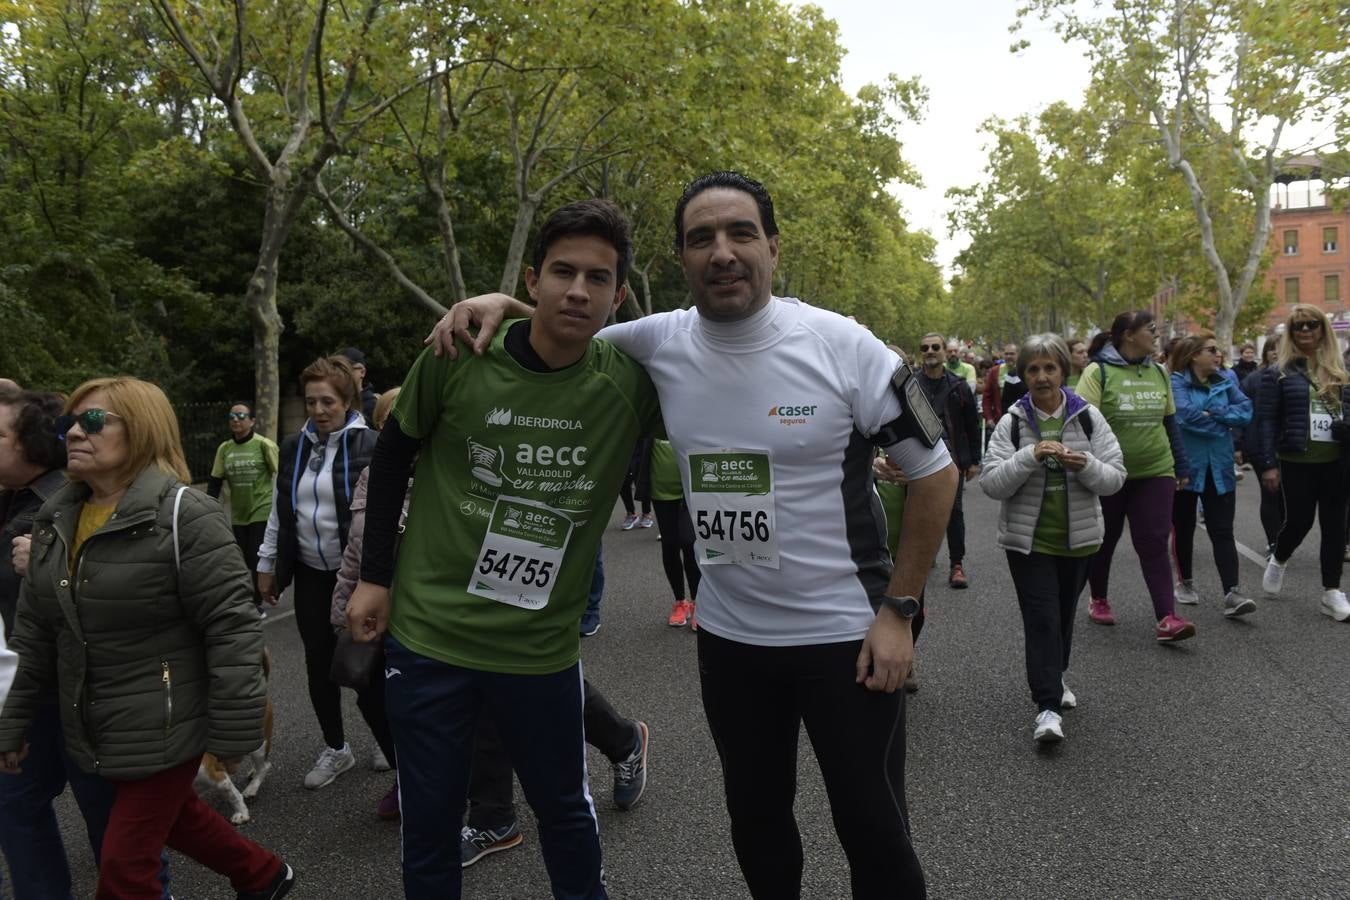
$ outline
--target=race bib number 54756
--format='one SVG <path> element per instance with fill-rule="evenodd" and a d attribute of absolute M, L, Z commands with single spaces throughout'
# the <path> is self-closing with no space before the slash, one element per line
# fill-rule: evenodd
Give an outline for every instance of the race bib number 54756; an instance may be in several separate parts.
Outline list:
<path fill-rule="evenodd" d="M 778 569 L 779 553 L 775 527 L 773 470 L 770 456 L 766 451 L 734 449 L 692 450 L 689 455 L 690 511 L 697 540 L 697 556 L 702 565 L 731 564 L 763 566 Z"/>

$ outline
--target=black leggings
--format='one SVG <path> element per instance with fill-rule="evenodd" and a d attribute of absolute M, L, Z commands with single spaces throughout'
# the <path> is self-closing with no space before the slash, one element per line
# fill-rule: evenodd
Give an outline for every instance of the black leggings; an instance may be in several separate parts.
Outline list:
<path fill-rule="evenodd" d="M 293 581 L 295 617 L 304 648 L 309 696 L 326 744 L 337 750 L 346 744 L 341 705 L 341 689 L 329 679 L 337 636 L 330 621 L 331 600 L 337 573 L 315 570 L 297 563 Z M 371 684 L 358 692 L 358 707 L 388 761 L 396 766 L 394 745 L 385 710 L 384 674 L 382 664 Z"/>
<path fill-rule="evenodd" d="M 663 567 L 675 600 L 696 598 L 701 575 L 694 549 L 694 533 L 683 499 L 675 500 L 652 500 L 660 536 Z M 687 581 L 690 593 L 684 594 L 684 588 Z"/>
<path fill-rule="evenodd" d="M 1345 509 L 1346 499 L 1341 461 L 1312 464 L 1281 461 L 1279 465 L 1281 490 L 1284 507 L 1284 523 L 1276 543 L 1275 560 L 1286 563 L 1311 529 L 1315 518 L 1320 522 L 1321 535 L 1320 560 L 1322 583 L 1325 589 L 1339 589 L 1343 569 L 1345 541 Z"/>
<path fill-rule="evenodd" d="M 797 783 L 799 731 L 804 723 L 824 780 L 835 829 L 848 860 L 853 900 L 922 900 L 926 895 L 923 871 L 910 842 L 904 787 L 905 734 L 903 689 L 890 694 L 868 690 L 854 681 L 861 641 L 802 646 L 766 647 L 730 641 L 700 629 L 697 643 L 704 710 L 721 763 L 734 850 L 752 897 L 756 900 L 795 900 L 800 897 L 803 849 L 793 809 Z"/>
<path fill-rule="evenodd" d="M 491 710 L 485 708 L 477 724 L 468 791 L 468 825 L 479 830 L 495 830 L 517 822 L 513 794 L 514 768 L 503 745 Z M 622 717 L 600 692 L 587 680 L 583 680 L 583 722 L 586 741 L 601 751 L 612 763 L 617 764 L 633 753 L 641 736 L 634 721 Z"/>
<path fill-rule="evenodd" d="M 1236 493 L 1218 494 L 1215 485 L 1214 472 L 1206 473 L 1206 484 L 1203 494 L 1187 490 L 1177 491 L 1173 505 L 1174 546 L 1177 568 L 1181 581 L 1191 581 L 1193 571 L 1193 554 L 1198 502 L 1203 502 L 1206 529 L 1212 546 L 1214 559 L 1225 594 L 1237 587 L 1239 580 L 1239 563 L 1234 536 Z"/>

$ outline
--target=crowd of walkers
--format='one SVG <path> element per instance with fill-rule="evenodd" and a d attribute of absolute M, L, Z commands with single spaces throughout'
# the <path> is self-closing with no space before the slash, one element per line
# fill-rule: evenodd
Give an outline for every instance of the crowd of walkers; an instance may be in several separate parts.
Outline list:
<path fill-rule="evenodd" d="M 1345 408 L 1350 382 L 1330 321 L 1318 308 L 1296 304 L 1282 328 L 1227 369 L 1214 333 L 1199 329 L 1161 348 L 1150 312 L 1125 311 L 1091 340 L 1036 333 L 1005 344 L 987 365 L 938 332 L 923 336 L 913 365 L 850 320 L 768 292 L 780 245 L 769 192 L 746 176 L 720 171 L 690 184 L 675 211 L 676 238 L 694 307 L 600 330 L 621 302 L 632 249 L 625 217 L 605 200 L 567 204 L 543 223 L 525 278 L 533 308 L 499 294 L 463 300 L 439 326 L 400 387 L 375 395 L 358 349 L 316 359 L 300 375 L 306 421 L 277 444 L 259 433 L 251 400 L 222 404 L 222 438 L 203 492 L 192 486 L 172 406 L 159 387 L 129 376 L 94 379 L 63 395 L 0 386 L 0 842 L 18 899 L 71 896 L 71 879 L 52 804 L 70 786 L 99 869 L 98 898 L 170 897 L 169 846 L 228 878 L 239 898 L 282 898 L 297 875 L 277 854 L 247 839 L 193 789 L 204 752 L 231 773 L 271 735 L 262 622 L 283 591 L 291 591 L 319 753 L 302 786 L 320 791 L 357 765 L 342 716 L 342 687 L 350 687 L 378 749 L 369 765 L 393 774 L 374 815 L 402 823 L 402 881 L 408 898 L 459 897 L 462 868 L 522 842 L 511 790 L 517 777 L 535 815 L 554 897 L 593 900 L 607 896 L 584 744 L 596 745 L 613 764 L 613 805 L 631 810 L 644 795 L 649 727 L 620 714 L 580 672 L 582 638 L 598 630 L 602 535 L 622 498 L 621 530 L 655 528 L 671 606 L 665 623 L 695 631 L 702 704 L 718 753 L 732 845 L 752 897 L 799 897 L 804 858 L 793 812 L 800 726 L 814 745 L 857 898 L 925 895 L 904 798 L 904 695 L 919 688 L 912 652 L 923 625 L 927 574 L 945 537 L 948 588 L 967 589 L 965 482 L 999 502 L 995 538 L 1006 557 L 1023 623 L 1035 742 L 1064 740 L 1064 713 L 1079 703 L 1066 677 L 1083 590 L 1091 623 L 1115 625 L 1110 590 L 1114 552 L 1128 523 L 1160 644 L 1197 636 L 1179 607 L 1214 602 L 1229 619 L 1254 614 L 1259 599 L 1241 583 L 1234 527 L 1238 479 L 1254 468 L 1268 546 L 1262 592 L 1279 595 L 1290 556 L 1319 522 L 1322 613 L 1350 620 L 1340 581 L 1346 546 Z M 1194 577 L 1195 529 L 1203 518 L 1222 593 L 1204 598 Z M 468 814 L 448 830 L 446 809 Z"/>

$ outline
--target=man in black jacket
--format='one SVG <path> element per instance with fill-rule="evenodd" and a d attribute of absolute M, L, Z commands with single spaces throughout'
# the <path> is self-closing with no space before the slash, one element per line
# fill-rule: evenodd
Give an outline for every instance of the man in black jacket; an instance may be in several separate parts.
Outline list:
<path fill-rule="evenodd" d="M 978 477 L 981 452 L 979 418 L 973 393 L 966 379 L 946 368 L 945 339 L 941 334 L 929 333 L 921 339 L 922 377 L 918 380 L 934 410 L 943 421 L 945 443 L 959 471 L 963 473 L 964 479 L 958 481 L 956 495 L 947 530 L 947 539 L 950 559 L 949 586 L 955 589 L 968 588 L 968 580 L 963 568 L 965 533 L 962 501 L 964 481 Z"/>

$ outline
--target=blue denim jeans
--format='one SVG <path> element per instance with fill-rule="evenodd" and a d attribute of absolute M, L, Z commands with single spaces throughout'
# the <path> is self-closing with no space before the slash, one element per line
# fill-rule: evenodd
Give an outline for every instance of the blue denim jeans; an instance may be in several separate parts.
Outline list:
<path fill-rule="evenodd" d="M 0 776 L 0 845 L 10 869 L 14 900 L 67 900 L 72 897 L 71 874 L 52 803 L 69 785 L 82 814 L 96 865 L 100 858 L 102 841 L 115 795 L 114 786 L 100 777 L 82 772 L 67 756 L 57 705 L 43 705 L 30 727 L 28 737 L 30 750 L 19 775 Z M 167 857 L 161 870 L 164 900 L 170 900 Z"/>

